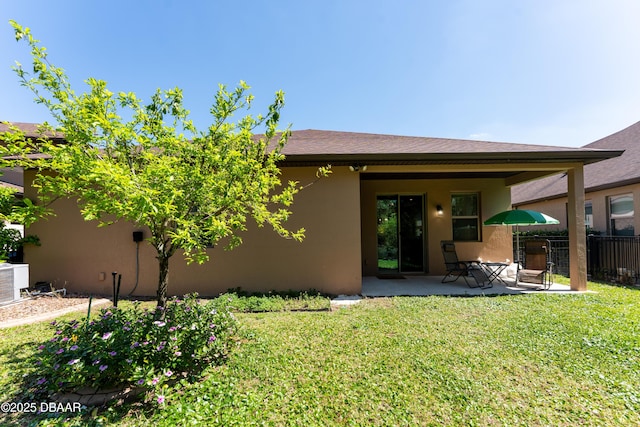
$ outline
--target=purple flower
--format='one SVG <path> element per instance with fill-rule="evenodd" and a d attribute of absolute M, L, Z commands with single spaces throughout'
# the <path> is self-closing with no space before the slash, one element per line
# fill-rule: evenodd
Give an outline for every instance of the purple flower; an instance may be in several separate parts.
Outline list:
<path fill-rule="evenodd" d="M 182 352 L 181 351 L 177 351 L 173 354 L 178 357 L 182 355 Z"/>
<path fill-rule="evenodd" d="M 158 395 L 158 396 L 157 400 L 158 404 L 163 404 L 165 401 L 165 397 L 162 395 Z"/>
<path fill-rule="evenodd" d="M 141 379 L 137 381 L 137 385 L 143 385 L 144 383 L 144 379 Z"/>
<path fill-rule="evenodd" d="M 43 384 L 47 381 L 46 378 L 42 377 L 44 378 L 40 378 L 37 382 L 38 385 L 42 385 Z"/>
<path fill-rule="evenodd" d="M 211 328 L 215 328 L 216 325 L 213 323 L 212 323 L 208 326 Z"/>
<path fill-rule="evenodd" d="M 50 342 L 56 342 L 58 338 L 56 337 L 54 337 L 50 339 Z"/>
<path fill-rule="evenodd" d="M 54 327 L 57 323 L 57 321 L 55 320 L 51 322 L 50 321 L 50 325 L 54 325 Z"/>
<path fill-rule="evenodd" d="M 172 326 L 169 328 L 169 332 L 174 332 L 177 328 L 178 327 Z"/>
<path fill-rule="evenodd" d="M 54 333 L 57 335 L 58 335 L 62 334 L 62 330 L 58 330 Z"/>
<path fill-rule="evenodd" d="M 100 363 L 100 362 L 99 358 L 98 360 L 94 360 L 92 363 L 93 366 L 94 364 L 94 366 Z"/>
<path fill-rule="evenodd" d="M 150 382 L 154 385 L 156 385 L 159 381 L 160 380 L 156 377 Z"/>
<path fill-rule="evenodd" d="M 38 348 L 38 350 L 44 350 L 45 348 L 45 346 L 44 345 L 40 345 Z"/>
<path fill-rule="evenodd" d="M 165 373 L 165 374 L 167 377 L 171 377 L 173 374 L 174 373 L 170 370 L 167 370 Z"/>
<path fill-rule="evenodd" d="M 135 341 L 137 342 L 134 342 L 131 346 L 131 348 L 135 348 L 139 347 L 140 343 L 139 345 L 139 342 Z"/>
<path fill-rule="evenodd" d="M 68 362 L 69 365 L 73 365 L 80 361 L 80 359 L 73 359 Z"/>
<path fill-rule="evenodd" d="M 106 332 L 102 337 L 103 340 L 107 340 L 108 339 L 112 336 L 112 332 Z"/>
<path fill-rule="evenodd" d="M 60 366 L 57 362 L 55 365 L 54 363 L 53 369 L 55 370 L 59 369 Z"/>
<path fill-rule="evenodd" d="M 166 346 L 162 344 L 157 347 L 157 351 L 162 351 L 165 347 Z"/>
<path fill-rule="evenodd" d="M 101 365 L 99 368 L 100 371 L 102 372 L 108 368 L 108 365 Z"/>
<path fill-rule="evenodd" d="M 132 359 L 126 359 L 127 364 L 132 364 L 133 360 L 132 362 Z"/>
<path fill-rule="evenodd" d="M 70 350 L 73 351 L 77 350 L 79 347 L 76 345 L 74 345 L 70 347 Z"/>
<path fill-rule="evenodd" d="M 208 340 L 209 344 L 210 343 L 216 340 L 216 337 L 212 335 Z"/>
<path fill-rule="evenodd" d="M 64 348 L 61 348 L 57 350 L 56 353 L 56 354 L 60 354 L 64 352 Z"/>
<path fill-rule="evenodd" d="M 69 338 L 67 337 L 63 337 L 61 340 L 61 342 L 65 342 L 69 340 Z"/>
<path fill-rule="evenodd" d="M 153 322 L 156 326 L 161 327 L 162 327 L 166 325 L 166 323 L 161 321 L 155 321 Z"/>
<path fill-rule="evenodd" d="M 113 351 L 109 352 L 109 355 L 112 356 L 116 356 L 117 354 L 117 352 L 116 351 Z"/>

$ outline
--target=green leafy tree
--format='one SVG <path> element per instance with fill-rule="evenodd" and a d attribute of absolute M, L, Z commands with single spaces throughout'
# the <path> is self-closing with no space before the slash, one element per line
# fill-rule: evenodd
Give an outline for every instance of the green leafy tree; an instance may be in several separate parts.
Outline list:
<path fill-rule="evenodd" d="M 30 45 L 33 67 L 29 73 L 18 63 L 14 69 L 23 85 L 35 93 L 35 101 L 47 107 L 57 123 L 55 130 L 63 134 L 67 143 L 57 144 L 43 137 L 33 144 L 20 137 L 12 147 L 18 163 L 38 170 L 34 183 L 43 205 L 30 209 L 42 209 L 59 197 L 76 198 L 85 220 L 97 220 L 103 226 L 118 220 L 125 220 L 148 228 L 150 236 L 147 240 L 155 249 L 159 267 L 157 304 L 164 307 L 166 301 L 170 258 L 180 249 L 188 261 L 202 263 L 209 260 L 205 248 L 223 239 L 230 250 L 243 242 L 238 232 L 246 229 L 247 218 L 253 217 L 259 226 L 268 225 L 281 236 L 298 240 L 304 238 L 304 229 L 289 231 L 284 225 L 289 216 L 294 196 L 301 188 L 297 182 L 281 183 L 278 162 L 284 158 L 282 151 L 290 134 L 289 129 L 279 132 L 277 128 L 284 99 L 283 92 L 277 92 L 265 115 L 247 115 L 232 123 L 234 114 L 249 109 L 253 98 L 244 82 L 232 91 L 220 85 L 211 108 L 212 124 L 203 131 L 196 129 L 183 105 L 182 91 L 177 88 L 155 92 L 146 104 L 132 92 L 111 93 L 103 80 L 87 79 L 88 90 L 80 95 L 74 91 L 65 72 L 48 61 L 46 51 L 32 35 L 29 29 L 11 21 L 17 41 L 25 41 Z M 24 154 L 42 153 L 44 158 Z M 264 130 L 260 136 L 253 134 L 258 129 Z M 318 174 L 329 173 L 325 167 Z"/>

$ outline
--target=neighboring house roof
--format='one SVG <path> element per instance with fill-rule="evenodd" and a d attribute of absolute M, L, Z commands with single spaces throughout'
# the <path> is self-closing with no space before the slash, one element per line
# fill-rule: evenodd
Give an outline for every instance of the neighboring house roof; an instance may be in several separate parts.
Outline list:
<path fill-rule="evenodd" d="M 20 129 L 24 133 L 27 138 L 38 138 L 43 137 L 55 140 L 64 140 L 64 135 L 58 132 L 48 131 L 41 131 L 40 128 L 41 124 L 28 123 L 18 122 L 10 122 L 14 126 Z M 4 122 L 0 122 L 0 132 L 10 131 L 9 122 Z"/>
<path fill-rule="evenodd" d="M 10 188 L 14 190 L 16 196 L 20 197 L 24 194 L 24 190 L 23 186 L 17 185 L 2 181 L 0 180 L 0 186 Z"/>
<path fill-rule="evenodd" d="M 640 182 L 640 126 L 640 121 L 623 130 L 584 146 L 584 149 L 619 150 L 625 150 L 621 156 L 608 159 L 597 163 L 586 165 L 584 169 L 585 192 L 590 192 L 627 185 Z M 567 179 L 565 174 L 557 174 L 549 177 L 512 187 L 512 205 L 517 205 L 567 196 Z"/>
<path fill-rule="evenodd" d="M 388 135 L 316 130 L 293 131 L 283 151 L 286 164 L 314 164 L 330 162 L 335 165 L 349 164 L 355 161 L 366 162 L 370 165 L 377 164 L 474 164 L 504 162 L 546 162 L 561 162 L 580 161 L 587 164 L 610 158 L 621 154 L 620 150 L 606 150 L 586 148 L 578 148 L 455 139 Z"/>
<path fill-rule="evenodd" d="M 14 189 L 19 197 L 24 193 L 23 180 L 23 170 L 19 168 L 0 169 L 0 185 Z M 11 125 L 20 129 L 26 137 L 34 139 L 43 137 L 58 141 L 63 141 L 64 139 L 63 135 L 59 132 L 43 131 L 40 130 L 40 124 L 16 122 L 11 122 Z M 4 132 L 11 131 L 10 126 L 5 122 L 0 122 L 0 132 Z"/>
<path fill-rule="evenodd" d="M 0 181 L 20 187 L 22 187 L 24 181 L 23 172 L 23 168 L 14 167 L 16 168 L 6 168 L 0 169 Z"/>

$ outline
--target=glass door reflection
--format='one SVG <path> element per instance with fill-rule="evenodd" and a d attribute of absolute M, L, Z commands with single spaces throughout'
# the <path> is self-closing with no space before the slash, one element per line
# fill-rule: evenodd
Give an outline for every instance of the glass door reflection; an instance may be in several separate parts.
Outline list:
<path fill-rule="evenodd" d="M 423 221 L 424 207 L 424 195 L 383 195 L 377 197 L 377 233 L 378 271 L 382 273 L 424 272 L 424 225 Z"/>

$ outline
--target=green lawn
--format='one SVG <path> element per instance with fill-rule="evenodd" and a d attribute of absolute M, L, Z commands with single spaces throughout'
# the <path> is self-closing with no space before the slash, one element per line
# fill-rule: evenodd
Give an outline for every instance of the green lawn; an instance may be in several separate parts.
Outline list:
<path fill-rule="evenodd" d="M 372 299 L 339 311 L 244 313 L 236 315 L 242 326 L 237 348 L 224 367 L 209 370 L 204 381 L 168 395 L 166 405 L 156 410 L 133 405 L 97 411 L 95 415 L 70 419 L 66 425 L 185 425 L 187 419 L 194 425 L 320 425 L 481 425 L 515 426 L 640 425 L 640 290 L 589 283 L 589 288 L 597 292 L 579 295 L 536 294 L 513 296 L 461 298 L 428 297 Z M 0 402 L 15 401 L 19 378 L 28 368 L 35 345 L 51 336 L 44 324 L 0 330 Z M 22 425 L 19 418 L 0 418 L 0 425 Z M 42 425 L 55 425 L 56 419 L 44 420 Z"/>

